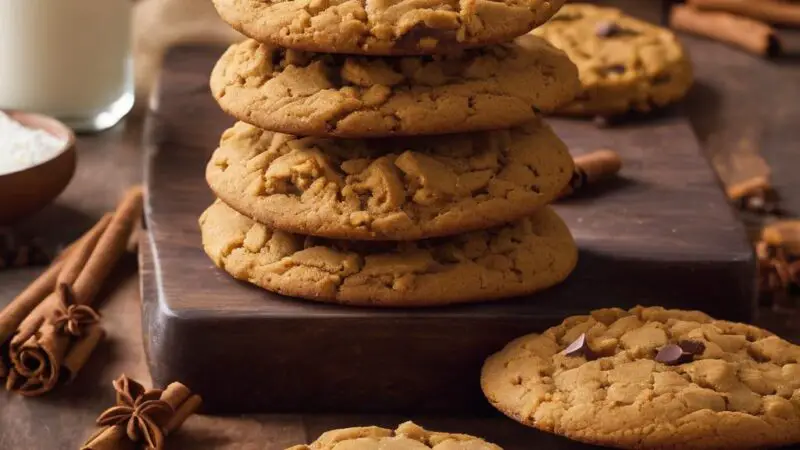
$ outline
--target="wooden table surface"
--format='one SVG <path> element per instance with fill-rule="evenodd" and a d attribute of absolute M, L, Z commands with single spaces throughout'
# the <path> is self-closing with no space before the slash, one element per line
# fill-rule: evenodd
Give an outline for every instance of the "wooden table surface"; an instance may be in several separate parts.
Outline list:
<path fill-rule="evenodd" d="M 141 337 L 138 281 L 135 258 L 130 257 L 121 268 L 113 291 L 100 308 L 109 336 L 73 384 L 42 398 L 27 399 L 0 390 L 0 450 L 43 450 L 76 449 L 93 430 L 95 417 L 113 402 L 112 380 L 122 373 L 149 384 Z M 142 179 L 141 119 L 132 116 L 126 123 L 100 135 L 79 137 L 79 162 L 77 176 L 56 203 L 19 226 L 20 230 L 57 242 L 70 241 L 86 229 L 104 212 L 112 208 L 124 189 Z M 372 424 L 393 425 L 408 418 L 377 416 L 262 416 L 236 417 L 193 416 L 168 443 L 169 449 L 255 449 L 280 450 L 293 444 L 309 441 L 326 429 L 346 426 Z M 753 128 L 769 130 L 757 136 L 769 148 L 769 162 L 779 167 L 777 184 L 790 205 L 800 205 L 800 191 L 794 173 L 782 166 L 797 160 L 797 141 L 774 141 L 779 136 L 797 135 L 797 126 L 775 130 L 775 123 L 785 128 L 800 107 L 780 98 L 776 86 L 769 97 L 775 104 L 763 106 L 745 117 L 740 99 L 727 97 L 716 103 L 722 111 L 713 121 L 700 121 L 698 132 L 706 141 L 718 135 L 705 149 L 717 158 L 728 148 L 724 142 L 737 142 L 744 137 L 735 133 L 751 133 Z M 419 423 L 430 428 L 474 433 L 496 441 L 508 450 L 527 450 L 532 436 L 542 449 L 590 448 L 528 430 L 502 418 L 470 418 L 412 417 Z M 35 276 L 36 270 L 0 271 L 0 308 L 4 305 Z M 721 95 L 749 92 L 757 96 L 761 82 L 758 74 L 749 73 L 736 84 L 706 78 L 701 80 L 701 86 L 722 86 Z M 796 342 L 800 341 L 800 328 L 785 317 L 765 311 L 759 323 Z M 800 77 L 797 68 L 784 68 L 765 64 L 765 72 L 773 83 L 778 79 L 800 90 Z M 746 122 L 750 127 L 728 127 L 727 119 Z M 748 56 L 735 56 L 731 60 L 735 66 Z M 704 70 L 700 61 L 700 77 L 712 72 Z M 715 64 L 729 64 L 724 61 L 710 61 Z"/>

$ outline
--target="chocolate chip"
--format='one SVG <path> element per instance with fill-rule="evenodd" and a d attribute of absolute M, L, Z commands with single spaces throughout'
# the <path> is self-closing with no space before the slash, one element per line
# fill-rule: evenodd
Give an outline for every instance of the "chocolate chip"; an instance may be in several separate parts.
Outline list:
<path fill-rule="evenodd" d="M 690 341 L 682 341 L 678 344 L 669 344 L 661 348 L 658 352 L 655 358 L 656 361 L 669 365 L 678 365 L 689 362 L 693 360 L 693 355 L 701 354 L 705 350 L 705 346 L 702 342 Z M 684 349 L 684 344 L 687 349 Z"/>
<path fill-rule="evenodd" d="M 679 346 L 674 344 L 669 344 L 659 350 L 655 358 L 656 361 L 661 362 L 668 365 L 674 365 L 681 364 L 682 359 L 684 359 L 684 353 L 683 349 Z"/>
<path fill-rule="evenodd" d="M 693 355 L 702 355 L 705 350 L 705 345 L 703 342 L 690 340 L 680 340 L 678 346 L 686 353 Z"/>
<path fill-rule="evenodd" d="M 579 356 L 583 356 L 587 359 L 593 359 L 597 356 L 591 349 L 588 343 L 588 341 L 585 333 L 582 333 L 579 337 L 563 350 L 560 354 L 564 356 L 570 356 L 568 357 Z"/>
<path fill-rule="evenodd" d="M 656 76 L 652 79 L 653 84 L 665 84 L 671 81 L 671 75 L 668 73 L 663 73 Z"/>
<path fill-rule="evenodd" d="M 613 65 L 603 68 L 604 72 L 608 74 L 623 74 L 627 71 L 624 65 L 616 64 L 617 65 Z"/>
<path fill-rule="evenodd" d="M 595 34 L 599 37 L 605 38 L 615 36 L 622 30 L 617 23 L 612 21 L 601 21 L 596 24 L 595 29 Z"/>

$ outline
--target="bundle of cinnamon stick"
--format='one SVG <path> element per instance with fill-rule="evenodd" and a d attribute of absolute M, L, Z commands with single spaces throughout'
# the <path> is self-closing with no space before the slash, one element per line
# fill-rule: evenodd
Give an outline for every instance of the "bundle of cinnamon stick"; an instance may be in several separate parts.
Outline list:
<path fill-rule="evenodd" d="M 800 32 L 786 29 L 786 27 L 800 28 L 800 3 L 777 0 L 686 0 L 686 4 L 676 6 L 672 9 L 670 24 L 672 28 L 724 42 L 760 56 L 775 56 L 780 54 L 795 53 L 800 49 L 797 44 L 800 40 Z M 775 25 L 784 27 L 778 29 Z"/>
<path fill-rule="evenodd" d="M 126 250 L 142 212 L 142 191 L 139 186 L 128 191 L 114 213 L 107 214 L 81 238 L 66 249 L 46 271 L 0 312 L 0 379 L 5 378 L 6 389 L 28 396 L 40 395 L 50 391 L 58 385 L 73 380 L 104 336 L 98 315 L 91 307 L 104 283 Z"/>

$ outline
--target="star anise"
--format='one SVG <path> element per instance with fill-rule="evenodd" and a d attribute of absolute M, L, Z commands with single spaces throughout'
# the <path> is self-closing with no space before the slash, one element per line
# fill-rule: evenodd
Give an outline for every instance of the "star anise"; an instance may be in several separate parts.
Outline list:
<path fill-rule="evenodd" d="M 163 450 L 164 439 L 163 426 L 174 412 L 171 406 L 165 401 L 153 398 L 155 396 L 160 396 L 160 392 L 151 391 L 142 395 L 134 402 L 134 406 L 124 405 L 118 405 L 109 409 L 98 417 L 97 424 L 103 426 L 112 426 L 125 424 L 127 436 L 134 442 L 144 441 L 148 449 Z"/>
<path fill-rule="evenodd" d="M 61 307 L 55 311 L 52 321 L 56 329 L 63 333 L 78 337 L 82 336 L 85 326 L 99 322 L 99 316 L 93 309 L 86 305 L 77 305 L 75 299 L 75 295 L 70 286 L 62 283 L 57 287 L 61 305 Z"/>
<path fill-rule="evenodd" d="M 125 424 L 127 437 L 136 443 L 143 440 L 149 448 L 159 450 L 163 448 L 164 435 L 162 428 L 169 420 L 174 412 L 171 406 L 160 398 L 164 391 L 158 389 L 146 390 L 142 385 L 126 376 L 122 375 L 112 383 L 116 393 L 117 405 L 109 409 L 99 416 L 96 422 L 102 426 L 111 426 Z"/>
<path fill-rule="evenodd" d="M 121 405 L 134 406 L 137 399 L 138 399 L 147 393 L 151 397 L 160 398 L 162 391 L 160 390 L 147 390 L 138 382 L 129 378 L 124 374 L 112 382 L 113 387 L 116 393 L 116 399 L 117 405 Z M 157 392 L 159 395 L 152 394 Z"/>

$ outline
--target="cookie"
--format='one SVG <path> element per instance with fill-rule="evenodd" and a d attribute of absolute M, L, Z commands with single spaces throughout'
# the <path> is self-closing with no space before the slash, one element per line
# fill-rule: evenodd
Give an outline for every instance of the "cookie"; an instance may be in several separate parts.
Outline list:
<path fill-rule="evenodd" d="M 567 226 L 551 209 L 546 208 L 529 217 L 498 228 L 443 238 L 409 242 L 358 241 L 333 241 L 273 230 L 242 215 L 218 200 L 202 214 L 200 224 L 204 249 L 215 263 L 233 276 L 278 293 L 317 301 L 356 305 L 394 307 L 439 305 L 497 299 L 533 293 L 563 281 L 576 265 L 577 251 Z"/>
<path fill-rule="evenodd" d="M 474 436 L 431 431 L 426 430 L 412 422 L 401 423 L 395 431 L 375 426 L 367 427 L 356 427 L 329 431 L 324 433 L 314 442 L 308 445 L 298 445 L 286 450 L 341 450 L 348 449 L 371 450 L 424 450 L 428 449 L 443 450 L 502 450 L 501 447 Z"/>
<path fill-rule="evenodd" d="M 217 196 L 238 211 L 270 227 L 301 234 L 343 239 L 415 240 L 488 228 L 528 216 L 554 199 L 569 182 L 573 171 L 573 161 L 565 145 L 542 120 L 537 119 L 516 129 L 477 133 L 415 138 L 394 138 L 377 140 L 347 140 L 292 136 L 262 130 L 241 122 L 224 133 L 220 145 L 207 165 L 207 181 Z"/>
<path fill-rule="evenodd" d="M 408 57 L 365 57 L 311 53 L 275 48 L 250 40 L 231 46 L 219 60 L 211 75 L 211 88 L 222 109 L 241 120 L 270 131 L 307 136 L 353 138 L 439 134 L 500 129 L 522 124 L 535 118 L 535 108 L 550 110 L 572 99 L 579 88 L 576 68 L 563 52 L 552 47 L 542 39 L 526 35 L 511 43 L 467 51 L 448 56 Z"/>
<path fill-rule="evenodd" d="M 519 338 L 488 359 L 483 368 L 481 382 L 484 393 L 493 405 L 510 417 L 524 424 L 584 442 L 620 448 L 719 449 L 762 448 L 800 442 L 800 347 L 753 326 L 716 320 L 698 311 L 668 310 L 656 307 L 637 307 L 630 310 L 605 309 L 570 318 L 540 335 L 530 335 Z"/>
<path fill-rule="evenodd" d="M 469 2 L 430 0 L 398 0 L 387 2 L 369 2 L 365 0 L 294 0 L 290 1 L 250 0 L 213 0 L 221 17 L 241 33 L 262 42 L 276 46 L 314 52 L 384 55 L 416 55 L 448 52 L 455 49 L 500 43 L 524 34 L 549 19 L 565 0 L 548 0 L 502 1 L 480 0 Z"/>
<path fill-rule="evenodd" d="M 566 4 L 548 23 L 532 31 L 533 35 L 543 37 L 555 46 L 565 51 L 578 68 L 583 88 L 574 100 L 558 108 L 558 113 L 569 115 L 589 115 L 610 116 L 619 115 L 629 112 L 647 112 L 657 107 L 661 107 L 683 98 L 693 83 L 692 65 L 688 54 L 673 32 L 669 30 L 626 15 L 617 9 L 584 4 Z"/>

